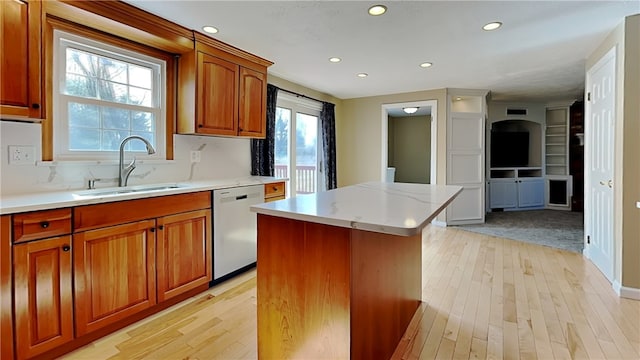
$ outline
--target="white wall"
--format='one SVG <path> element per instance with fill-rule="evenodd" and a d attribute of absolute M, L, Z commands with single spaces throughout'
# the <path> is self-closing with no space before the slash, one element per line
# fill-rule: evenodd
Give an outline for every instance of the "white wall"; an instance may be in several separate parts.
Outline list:
<path fill-rule="evenodd" d="M 0 194 L 4 196 L 14 194 L 41 192 L 47 191 L 86 189 L 88 179 L 97 178 L 104 180 L 96 183 L 96 188 L 117 186 L 118 169 L 117 152 L 114 156 L 114 160 L 106 163 L 90 162 L 76 163 L 38 162 L 34 165 L 9 165 L 8 145 L 33 145 L 36 150 L 36 159 L 40 159 L 41 149 L 41 124 L 0 121 Z M 138 165 L 129 178 L 129 185 L 211 179 L 222 179 L 249 176 L 251 171 L 250 158 L 250 139 L 179 135 L 174 135 L 174 161 L 144 161 L 144 155 L 138 156 Z M 192 164 L 189 159 L 191 150 L 201 150 L 201 162 Z M 130 155 L 125 155 L 125 161 L 131 159 Z"/>

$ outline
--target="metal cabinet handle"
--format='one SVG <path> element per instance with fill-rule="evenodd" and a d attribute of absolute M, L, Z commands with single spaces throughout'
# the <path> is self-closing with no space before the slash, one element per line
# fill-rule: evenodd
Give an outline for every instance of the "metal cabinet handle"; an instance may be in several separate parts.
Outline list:
<path fill-rule="evenodd" d="M 70 246 L 66 244 L 62 246 L 62 249 L 64 252 L 68 252 L 70 250 Z"/>
<path fill-rule="evenodd" d="M 164 230 L 164 226 L 163 225 L 159 225 L 158 228 L 160 230 Z"/>
<path fill-rule="evenodd" d="M 41 223 L 40 221 L 40 225 L 42 228 L 46 228 L 45 229 L 49 227 L 50 224 L 49 221 L 42 221 Z"/>
<path fill-rule="evenodd" d="M 39 109 L 40 107 L 40 105 L 36 103 L 33 103 L 32 106 L 33 109 Z"/>
<path fill-rule="evenodd" d="M 153 228 L 148 229 L 151 231 L 149 232 L 155 232 L 155 230 L 157 229 Z"/>

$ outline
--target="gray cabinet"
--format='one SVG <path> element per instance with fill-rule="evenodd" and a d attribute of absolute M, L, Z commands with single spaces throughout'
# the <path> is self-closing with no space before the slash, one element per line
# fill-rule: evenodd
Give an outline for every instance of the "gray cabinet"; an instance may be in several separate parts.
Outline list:
<path fill-rule="evenodd" d="M 540 208 L 544 208 L 545 190 L 545 185 L 544 178 L 540 177 L 541 168 L 501 168 L 491 170 L 491 177 L 489 181 L 489 200 L 491 210 L 520 210 Z"/>

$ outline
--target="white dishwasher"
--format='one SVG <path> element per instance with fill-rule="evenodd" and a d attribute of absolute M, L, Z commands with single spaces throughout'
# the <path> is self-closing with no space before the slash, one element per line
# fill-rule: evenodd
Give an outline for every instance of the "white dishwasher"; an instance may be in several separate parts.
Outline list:
<path fill-rule="evenodd" d="M 257 214 L 250 211 L 250 206 L 264 202 L 264 185 L 252 185 L 213 191 L 213 283 L 217 283 L 235 275 L 255 265 L 257 253 Z"/>

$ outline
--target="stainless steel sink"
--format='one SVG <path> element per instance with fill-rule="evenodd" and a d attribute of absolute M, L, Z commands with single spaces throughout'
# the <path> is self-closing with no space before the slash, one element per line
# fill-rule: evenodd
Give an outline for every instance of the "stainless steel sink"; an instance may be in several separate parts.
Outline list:
<path fill-rule="evenodd" d="M 168 190 L 186 187 L 188 186 L 177 184 L 152 184 L 148 185 L 143 185 L 127 187 L 110 188 L 100 189 L 96 189 L 81 191 L 74 193 L 75 196 L 80 197 L 97 197 L 110 196 L 134 193 L 153 192 Z"/>

